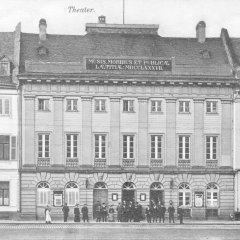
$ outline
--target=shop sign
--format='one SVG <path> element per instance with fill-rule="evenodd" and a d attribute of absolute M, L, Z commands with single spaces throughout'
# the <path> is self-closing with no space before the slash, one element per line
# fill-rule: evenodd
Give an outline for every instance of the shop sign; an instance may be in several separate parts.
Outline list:
<path fill-rule="evenodd" d="M 62 207 L 63 205 L 63 191 L 54 191 L 53 194 L 53 205 L 56 207 Z"/>
<path fill-rule="evenodd" d="M 204 205 L 204 193 L 202 192 L 195 192 L 194 195 L 195 207 L 203 207 Z"/>
<path fill-rule="evenodd" d="M 172 60 L 168 59 L 127 59 L 121 58 L 123 59 L 111 58 L 86 58 L 86 69 L 89 70 L 93 70 L 114 71 L 148 71 L 152 72 L 171 71 L 172 69 Z"/>

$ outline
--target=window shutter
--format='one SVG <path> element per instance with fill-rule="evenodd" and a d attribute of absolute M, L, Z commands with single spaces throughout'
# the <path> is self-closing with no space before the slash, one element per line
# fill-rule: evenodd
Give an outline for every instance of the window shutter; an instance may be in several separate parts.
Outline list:
<path fill-rule="evenodd" d="M 49 105 L 49 100 L 45 100 L 45 109 L 43 109 L 49 111 L 50 110 Z"/>
<path fill-rule="evenodd" d="M 10 111 L 9 106 L 10 108 L 9 99 L 5 99 L 5 114 L 9 114 Z"/>
<path fill-rule="evenodd" d="M 2 101 L 4 100 L 0 99 L 0 114 L 3 114 L 2 107 Z"/>
<path fill-rule="evenodd" d="M 11 139 L 11 160 L 16 160 L 16 151 L 17 141 L 16 136 L 12 136 Z"/>

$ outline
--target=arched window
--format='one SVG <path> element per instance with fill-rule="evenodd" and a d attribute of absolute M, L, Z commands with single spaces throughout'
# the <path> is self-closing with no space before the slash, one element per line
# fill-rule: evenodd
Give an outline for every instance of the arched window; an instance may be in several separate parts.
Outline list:
<path fill-rule="evenodd" d="M 79 190 L 77 184 L 73 182 L 69 182 L 66 186 L 65 191 L 65 202 L 70 206 L 75 206 L 79 201 Z"/>
<path fill-rule="evenodd" d="M 219 190 L 218 185 L 215 183 L 210 183 L 207 185 L 206 196 L 207 194 L 206 199 L 206 203 L 207 207 L 218 207 Z"/>
<path fill-rule="evenodd" d="M 37 204 L 40 206 L 45 206 L 49 204 L 50 204 L 50 187 L 48 183 L 46 182 L 40 182 L 37 186 Z"/>
<path fill-rule="evenodd" d="M 153 190 L 163 190 L 163 187 L 161 183 L 159 182 L 155 182 L 151 184 L 150 189 Z"/>
<path fill-rule="evenodd" d="M 179 189 L 178 198 L 179 202 L 179 206 L 191 206 L 191 192 L 190 185 L 187 183 L 181 183 L 178 188 Z"/>
<path fill-rule="evenodd" d="M 135 184 L 131 182 L 125 182 L 122 187 L 122 188 L 126 190 L 130 190 L 135 189 Z"/>
<path fill-rule="evenodd" d="M 107 189 L 107 185 L 103 182 L 97 182 L 96 184 L 95 182 L 94 189 Z"/>

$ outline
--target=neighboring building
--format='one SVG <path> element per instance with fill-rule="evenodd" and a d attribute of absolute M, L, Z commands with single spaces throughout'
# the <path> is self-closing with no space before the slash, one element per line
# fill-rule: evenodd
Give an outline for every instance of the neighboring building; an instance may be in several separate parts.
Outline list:
<path fill-rule="evenodd" d="M 40 218 L 44 215 L 44 207 L 51 203 L 53 215 L 61 215 L 62 204 L 66 201 L 71 208 L 77 203 L 87 203 L 91 214 L 94 204 L 98 201 L 116 205 L 122 200 L 141 202 L 144 207 L 153 201 L 163 201 L 167 207 L 171 199 L 175 206 L 183 205 L 185 213 L 194 218 L 216 217 L 227 218 L 234 209 L 233 128 L 233 96 L 238 84 L 231 59 L 231 48 L 227 30 L 223 29 L 219 38 L 205 38 L 205 22 L 198 23 L 196 30 L 197 38 L 167 38 L 158 35 L 158 25 L 137 25 L 105 24 L 105 17 L 101 16 L 98 24 L 86 24 L 86 36 L 56 35 L 46 34 L 46 21 L 41 18 L 39 26 L 40 34 L 21 33 L 21 56 L 19 80 L 22 99 L 22 135 L 21 196 L 21 211 L 23 216 L 36 216 Z"/>
<path fill-rule="evenodd" d="M 20 44 L 20 23 L 16 28 L 15 32 L 0 33 L 0 219 L 16 218 L 19 210 L 19 182 L 18 163 L 19 159 L 18 150 L 18 138 L 19 134 L 18 121 L 18 102 L 17 77 L 19 64 Z"/>

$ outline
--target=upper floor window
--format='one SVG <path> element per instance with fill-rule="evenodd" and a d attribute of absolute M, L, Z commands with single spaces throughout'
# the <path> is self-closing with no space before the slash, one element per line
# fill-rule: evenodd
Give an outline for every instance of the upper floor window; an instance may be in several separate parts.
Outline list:
<path fill-rule="evenodd" d="M 217 137 L 215 136 L 207 136 L 206 139 L 206 159 L 209 160 L 216 160 L 217 158 Z"/>
<path fill-rule="evenodd" d="M 105 112 L 106 110 L 106 100 L 104 99 L 96 99 L 95 102 L 95 111 L 98 112 Z"/>
<path fill-rule="evenodd" d="M 43 111 L 49 111 L 50 110 L 49 105 L 49 101 L 51 100 L 47 99 L 38 99 L 38 110 Z"/>
<path fill-rule="evenodd" d="M 179 194 L 178 192 L 179 198 L 179 206 L 190 206 L 191 204 L 191 192 L 189 184 L 185 183 L 181 183 L 179 186 Z"/>
<path fill-rule="evenodd" d="M 162 110 L 162 101 L 158 100 L 152 100 L 151 103 L 151 112 L 161 112 Z"/>
<path fill-rule="evenodd" d="M 78 135 L 76 134 L 67 134 L 67 158 L 77 158 L 78 142 Z"/>
<path fill-rule="evenodd" d="M 130 159 L 134 158 L 134 135 L 124 135 L 123 138 L 123 158 L 126 159 Z"/>
<path fill-rule="evenodd" d="M 2 135 L 0 135 L 0 160 L 11 160 L 9 159 L 15 160 L 16 158 L 17 143 L 16 142 L 16 136 Z"/>
<path fill-rule="evenodd" d="M 190 159 L 190 137 L 188 136 L 179 136 L 179 159 L 182 160 L 186 160 Z"/>
<path fill-rule="evenodd" d="M 8 98 L 0 98 L 0 115 L 10 115 L 10 99 Z"/>
<path fill-rule="evenodd" d="M 123 111 L 126 112 L 134 112 L 134 100 L 123 100 Z"/>
<path fill-rule="evenodd" d="M 189 113 L 190 111 L 190 102 L 188 101 L 179 101 L 179 113 Z"/>
<path fill-rule="evenodd" d="M 0 206 L 8 206 L 9 204 L 9 182 L 0 182 Z"/>
<path fill-rule="evenodd" d="M 206 112 L 209 113 L 217 113 L 217 102 L 215 101 L 207 101 L 206 104 Z"/>
<path fill-rule="evenodd" d="M 161 159 L 162 157 L 162 136 L 158 135 L 151 135 L 151 159 Z"/>
<path fill-rule="evenodd" d="M 207 196 L 206 203 L 207 207 L 218 207 L 218 203 L 219 191 L 217 184 L 213 183 L 209 183 L 207 186 L 207 188 L 206 192 Z"/>
<path fill-rule="evenodd" d="M 49 158 L 50 156 L 50 135 L 48 134 L 39 134 L 38 137 L 38 157 L 41 158 Z"/>
<path fill-rule="evenodd" d="M 10 75 L 9 72 L 10 74 L 9 67 L 10 63 L 6 62 L 0 62 L 0 75 L 2 76 L 6 76 Z"/>
<path fill-rule="evenodd" d="M 44 182 L 40 182 L 37 186 L 37 199 L 38 205 L 45 206 L 49 204 L 50 204 L 50 188 L 48 183 Z"/>
<path fill-rule="evenodd" d="M 103 159 L 106 158 L 106 135 L 96 134 L 95 137 L 95 158 L 99 159 Z"/>
<path fill-rule="evenodd" d="M 66 111 L 77 111 L 78 110 L 77 105 L 77 101 L 78 103 L 77 99 L 67 99 L 66 102 L 67 106 L 66 107 Z"/>

